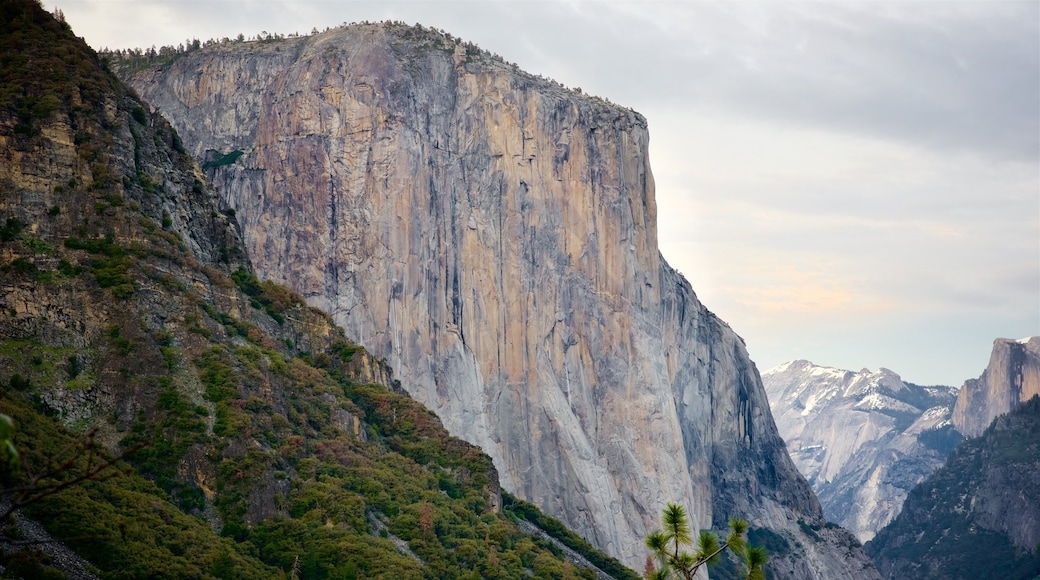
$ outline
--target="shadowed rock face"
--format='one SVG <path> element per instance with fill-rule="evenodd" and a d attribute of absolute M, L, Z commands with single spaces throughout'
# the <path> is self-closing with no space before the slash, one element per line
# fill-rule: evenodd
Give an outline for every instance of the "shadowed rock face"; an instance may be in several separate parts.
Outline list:
<path fill-rule="evenodd" d="M 1021 403 L 1040 393 L 1040 336 L 1026 339 L 1014 340 L 999 338 L 995 340 L 989 364 L 979 378 L 966 381 L 960 392 L 953 410 L 953 422 L 960 431 L 971 437 L 979 436 L 998 415 L 1009 412 Z"/>
<path fill-rule="evenodd" d="M 876 573 L 846 531 L 825 526 L 819 504 L 791 462 L 774 425 L 760 378 L 739 336 L 700 304 L 688 283 L 658 255 L 653 177 L 647 160 L 647 121 L 635 112 L 568 91 L 433 31 L 393 25 L 362 25 L 280 42 L 219 45 L 191 53 L 158 70 L 139 72 L 129 81 L 174 123 L 188 147 L 202 160 L 218 161 L 208 174 L 237 213 L 251 257 L 262 276 L 291 286 L 334 317 L 353 338 L 391 363 L 406 390 L 436 412 L 451 432 L 479 445 L 494 458 L 504 487 L 544 509 L 631 566 L 641 568 L 646 554 L 641 538 L 656 526 L 664 501 L 690 506 L 696 527 L 721 526 L 729 516 L 742 516 L 791 540 L 791 551 L 771 554 L 772 574 L 790 578 L 876 578 Z M 220 154 L 244 153 L 229 165 Z"/>

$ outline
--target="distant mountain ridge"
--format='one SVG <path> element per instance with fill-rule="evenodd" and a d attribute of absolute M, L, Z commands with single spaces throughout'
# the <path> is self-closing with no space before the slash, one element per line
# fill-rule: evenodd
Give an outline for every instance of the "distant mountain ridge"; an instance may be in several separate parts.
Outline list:
<path fill-rule="evenodd" d="M 1040 576 L 1040 394 L 1040 336 L 1021 339 L 995 338 L 989 363 L 979 378 L 966 381 L 959 392 L 952 416 L 953 424 L 971 437 L 957 447 L 945 464 L 909 493 L 900 514 L 865 546 L 884 576 L 893 580 L 912 577 L 953 579 L 998 578 L 1010 580 L 1032 580 Z"/>
<path fill-rule="evenodd" d="M 819 366 L 803 359 L 783 364 L 762 374 L 777 426 L 795 463 L 813 486 L 828 518 L 853 532 L 862 541 L 867 541 L 897 514 L 909 490 L 943 462 L 946 456 L 962 437 L 952 427 L 951 412 L 958 391 L 953 387 L 933 386 L 926 387 L 904 382 L 899 375 L 888 369 L 851 371 Z"/>

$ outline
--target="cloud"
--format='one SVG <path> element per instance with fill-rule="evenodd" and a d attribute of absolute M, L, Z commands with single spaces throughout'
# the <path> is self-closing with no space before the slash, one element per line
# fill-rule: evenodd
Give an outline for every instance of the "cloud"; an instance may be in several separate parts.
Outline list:
<path fill-rule="evenodd" d="M 782 317 L 789 324 L 810 316 L 832 316 L 836 314 L 846 317 L 874 315 L 880 312 L 890 312 L 901 306 L 891 302 L 884 296 L 868 293 L 856 280 L 843 277 L 844 273 L 823 268 L 821 263 L 806 264 L 776 264 L 762 270 L 761 277 L 770 281 L 762 285 L 744 285 L 723 287 L 722 291 L 730 295 L 730 301 L 746 309 L 753 316 Z"/>
<path fill-rule="evenodd" d="M 796 356 L 847 368 L 885 366 L 923 381 L 953 384 L 980 373 L 994 337 L 1040 333 L 1040 2 L 875 2 L 487 1 L 63 0 L 58 3 L 76 32 L 97 48 L 147 46 L 259 32 L 301 33 L 354 21 L 400 20 L 444 29 L 527 69 L 641 111 L 649 120 L 662 252 L 692 283 L 701 299 L 746 338 L 752 354 L 762 367 Z"/>
<path fill-rule="evenodd" d="M 970 150 L 1004 158 L 1034 159 L 1040 147 L 1036 104 L 1040 98 L 1040 4 L 1033 2 L 766 3 L 660 2 L 505 2 L 453 0 L 368 2 L 241 0 L 210 1 L 184 0 L 69 0 L 58 3 L 76 26 L 87 24 L 91 44 L 122 47 L 176 44 L 190 38 L 301 32 L 362 20 L 398 19 L 447 29 L 530 70 L 639 109 L 667 106 L 726 112 L 797 125 L 860 133 L 909 142 L 929 149 Z"/>
<path fill-rule="evenodd" d="M 909 3 L 736 3 L 624 2 L 608 4 L 603 10 L 577 13 L 567 32 L 552 38 L 543 38 L 540 53 L 530 55 L 533 64 L 599 92 L 608 91 L 613 100 L 641 108 L 647 102 L 722 112 L 740 111 L 740 115 L 900 140 L 930 149 L 969 150 L 999 157 L 1034 158 L 1040 145 L 1036 108 L 1040 87 L 1040 42 L 1037 31 L 1037 3 Z"/>

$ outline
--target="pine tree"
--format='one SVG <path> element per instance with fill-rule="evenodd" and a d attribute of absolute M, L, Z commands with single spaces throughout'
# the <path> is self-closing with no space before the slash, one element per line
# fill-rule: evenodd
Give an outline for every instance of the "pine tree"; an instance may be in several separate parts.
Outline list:
<path fill-rule="evenodd" d="M 646 544 L 658 561 L 659 566 L 655 570 L 652 562 L 648 560 L 644 574 L 647 580 L 667 580 L 674 577 L 692 580 L 702 565 L 716 563 L 721 553 L 727 549 L 737 555 L 747 570 L 745 580 L 765 580 L 764 566 L 767 560 L 766 550 L 762 547 L 748 547 L 745 536 L 749 527 L 748 521 L 734 518 L 729 521 L 730 533 L 721 545 L 717 536 L 712 532 L 703 529 L 697 537 L 697 550 L 692 554 L 682 548 L 693 543 L 686 510 L 681 505 L 669 503 L 662 513 L 662 530 L 653 531 L 646 539 Z"/>

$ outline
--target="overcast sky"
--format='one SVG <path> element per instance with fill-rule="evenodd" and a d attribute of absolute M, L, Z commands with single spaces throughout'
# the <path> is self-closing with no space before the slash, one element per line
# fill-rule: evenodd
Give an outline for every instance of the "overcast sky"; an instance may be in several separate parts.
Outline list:
<path fill-rule="evenodd" d="M 46 8 L 60 7 L 74 31 L 93 47 L 130 48 L 260 33 L 304 33 L 348 22 L 392 19 L 445 29 L 533 72 L 639 110 L 649 121 L 662 253 L 689 279 L 702 301 L 744 337 L 760 371 L 796 358 L 848 369 L 888 367 L 915 383 L 959 385 L 984 370 L 994 337 L 1020 338 L 1040 334 L 1040 4 L 1036 2 L 832 2 L 526 1 L 138 0 L 44 0 Z"/>

